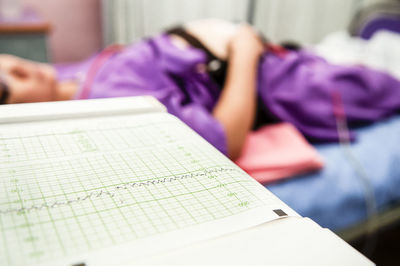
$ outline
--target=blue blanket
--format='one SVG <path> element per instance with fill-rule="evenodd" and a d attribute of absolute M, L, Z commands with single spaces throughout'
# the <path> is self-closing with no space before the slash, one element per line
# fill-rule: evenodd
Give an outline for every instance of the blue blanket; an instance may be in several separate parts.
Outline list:
<path fill-rule="evenodd" d="M 314 146 L 323 157 L 326 165 L 323 170 L 317 173 L 305 175 L 267 186 L 270 190 L 302 216 L 309 217 L 321 225 L 336 231 L 361 222 L 367 218 L 366 204 L 365 199 L 366 195 L 363 189 L 362 181 L 356 171 L 354 166 L 346 155 L 345 151 L 337 144 L 320 144 Z M 351 145 L 352 152 L 361 164 L 368 175 L 369 181 L 375 194 L 376 204 L 379 211 L 389 208 L 393 204 L 400 201 L 400 117 L 398 116 L 382 122 L 356 130 L 357 134 L 357 141 Z"/>

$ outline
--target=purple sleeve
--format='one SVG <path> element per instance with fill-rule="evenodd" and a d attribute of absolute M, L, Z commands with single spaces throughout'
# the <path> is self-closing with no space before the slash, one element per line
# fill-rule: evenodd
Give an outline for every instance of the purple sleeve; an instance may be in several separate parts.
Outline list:
<path fill-rule="evenodd" d="M 167 107 L 169 113 L 175 115 L 209 142 L 224 154 L 227 154 L 227 149 L 225 133 L 223 127 L 211 114 L 211 109 L 200 103 L 185 103 L 185 95 L 175 82 L 169 78 L 163 65 L 163 60 L 154 51 L 149 44 L 145 42 L 141 42 L 108 62 L 104 66 L 98 74 L 94 82 L 89 98 L 96 98 L 151 95 L 156 98 Z"/>

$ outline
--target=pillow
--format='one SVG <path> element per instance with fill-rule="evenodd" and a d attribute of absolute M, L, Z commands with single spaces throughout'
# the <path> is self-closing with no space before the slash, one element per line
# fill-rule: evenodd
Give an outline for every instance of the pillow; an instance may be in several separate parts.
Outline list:
<path fill-rule="evenodd" d="M 234 162 L 240 167 L 259 182 L 264 184 L 312 171 L 320 170 L 323 166 L 323 160 L 314 147 L 310 145 L 297 129 L 289 123 L 281 123 L 277 124 L 265 126 L 254 132 L 251 132 L 247 137 L 241 156 Z"/>

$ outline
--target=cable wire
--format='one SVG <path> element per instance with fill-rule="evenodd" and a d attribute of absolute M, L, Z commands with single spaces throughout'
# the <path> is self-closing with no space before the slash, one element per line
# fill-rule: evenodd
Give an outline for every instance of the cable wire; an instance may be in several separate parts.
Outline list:
<path fill-rule="evenodd" d="M 376 218 L 377 210 L 376 198 L 374 190 L 370 180 L 371 180 L 367 172 L 362 164 L 354 154 L 351 148 L 350 134 L 344 108 L 342 97 L 339 91 L 335 90 L 333 93 L 333 106 L 338 135 L 339 143 L 344 155 L 355 172 L 362 186 L 365 202 L 367 214 L 365 244 L 363 250 L 365 255 L 371 255 L 375 248 L 377 240 L 377 234 L 374 234 L 374 223 L 372 218 Z"/>

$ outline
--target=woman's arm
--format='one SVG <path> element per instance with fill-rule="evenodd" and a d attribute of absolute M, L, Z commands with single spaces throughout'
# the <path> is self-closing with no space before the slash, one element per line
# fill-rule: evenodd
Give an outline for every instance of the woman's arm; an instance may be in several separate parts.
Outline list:
<path fill-rule="evenodd" d="M 234 160 L 240 155 L 246 136 L 252 125 L 254 119 L 256 106 L 256 87 L 257 69 L 259 58 L 263 50 L 262 42 L 254 31 L 250 26 L 245 25 L 240 27 L 237 33 L 231 41 L 230 46 L 230 51 L 228 69 L 226 81 L 221 95 L 213 111 L 213 115 L 224 127 L 227 139 L 228 153 L 229 157 Z"/>

